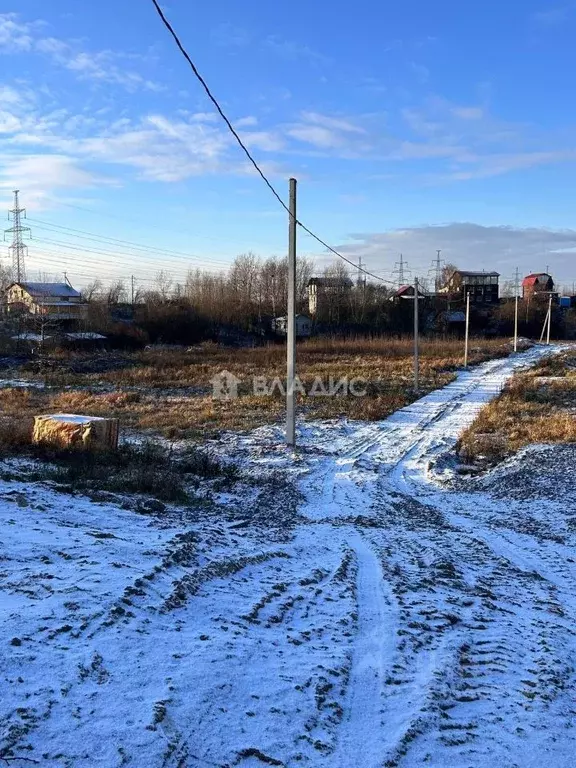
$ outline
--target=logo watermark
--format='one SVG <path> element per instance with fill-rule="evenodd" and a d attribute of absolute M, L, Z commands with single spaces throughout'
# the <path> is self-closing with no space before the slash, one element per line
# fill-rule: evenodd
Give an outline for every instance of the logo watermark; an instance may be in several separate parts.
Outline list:
<path fill-rule="evenodd" d="M 224 400 L 231 400 L 238 397 L 238 387 L 241 382 L 241 380 L 233 374 L 225 370 L 224 370 L 214 376 L 210 381 L 212 385 L 212 393 L 213 399 Z"/>
<path fill-rule="evenodd" d="M 304 383 L 299 377 L 295 377 L 292 388 L 292 392 L 307 397 L 364 397 L 367 393 L 367 381 L 361 377 L 337 377 L 330 375 L 327 379 L 317 376 L 309 383 Z M 245 383 L 235 375 L 225 370 L 214 376 L 210 381 L 213 399 L 222 400 L 233 400 L 239 396 L 239 386 Z M 285 397 L 287 393 L 287 382 L 279 377 L 254 376 L 247 380 L 248 391 L 255 396 L 276 396 Z"/>

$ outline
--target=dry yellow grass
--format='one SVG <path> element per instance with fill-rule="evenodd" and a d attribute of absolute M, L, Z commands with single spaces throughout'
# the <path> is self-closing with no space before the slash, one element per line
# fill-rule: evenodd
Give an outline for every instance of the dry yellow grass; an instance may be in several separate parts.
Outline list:
<path fill-rule="evenodd" d="M 249 349 L 233 349 L 205 345 L 191 350 L 148 350 L 127 357 L 125 366 L 102 373 L 73 373 L 63 364 L 48 374 L 46 391 L 0 390 L 0 412 L 24 415 L 45 412 L 64 411 L 118 417 L 123 426 L 156 431 L 169 437 L 210 435 L 226 429 L 249 429 L 282 418 L 284 403 L 279 391 L 273 396 L 254 395 L 250 383 L 253 376 L 285 379 L 285 347 L 278 345 Z M 298 373 L 307 390 L 318 375 L 322 380 L 360 377 L 367 382 L 367 396 L 299 397 L 299 411 L 307 418 L 381 419 L 415 399 L 412 389 L 412 339 L 311 340 L 298 344 Z M 457 340 L 423 341 L 421 347 L 421 392 L 427 392 L 453 380 L 455 369 L 462 364 L 463 343 Z M 231 401 L 212 400 L 210 379 L 223 369 L 241 378 L 240 397 Z M 504 340 L 474 341 L 471 345 L 471 364 L 506 354 L 510 349 Z"/>
<path fill-rule="evenodd" d="M 530 444 L 576 442 L 576 370 L 572 367 L 576 362 L 576 353 L 570 353 L 544 362 L 531 371 L 514 377 L 501 396 L 484 407 L 472 425 L 463 433 L 459 446 L 461 455 L 468 461 L 473 461 L 482 456 L 496 461 Z"/>

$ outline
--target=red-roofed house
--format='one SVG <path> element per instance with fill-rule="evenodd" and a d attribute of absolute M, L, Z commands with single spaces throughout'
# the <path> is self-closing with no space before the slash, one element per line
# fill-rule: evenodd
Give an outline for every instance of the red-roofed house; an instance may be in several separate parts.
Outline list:
<path fill-rule="evenodd" d="M 534 273 L 525 277 L 522 282 L 523 296 L 524 299 L 529 299 L 534 297 L 535 295 L 540 294 L 548 296 L 549 294 L 554 292 L 554 283 L 552 277 L 546 273 Z"/>
<path fill-rule="evenodd" d="M 393 301 L 400 299 L 414 299 L 414 285 L 402 285 L 390 296 L 390 300 Z M 423 299 L 426 295 L 419 290 L 419 297 Z"/>

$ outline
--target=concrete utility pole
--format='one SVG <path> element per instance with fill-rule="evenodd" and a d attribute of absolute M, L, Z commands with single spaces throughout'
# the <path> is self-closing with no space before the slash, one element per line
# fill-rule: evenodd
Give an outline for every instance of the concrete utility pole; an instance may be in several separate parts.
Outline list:
<path fill-rule="evenodd" d="M 551 318 L 552 296 L 551 292 L 549 296 L 548 309 L 547 314 L 546 314 L 541 334 L 539 341 L 540 343 L 544 340 L 544 335 L 546 332 L 547 338 L 546 344 L 550 344 L 550 326 Z"/>
<path fill-rule="evenodd" d="M 515 309 L 514 332 L 514 344 L 513 351 L 517 353 L 518 339 L 518 321 L 519 299 L 519 271 L 516 267 L 515 280 Z"/>
<path fill-rule="evenodd" d="M 414 281 L 414 387 L 416 393 L 419 389 L 419 282 L 417 276 Z"/>
<path fill-rule="evenodd" d="M 296 300 L 296 267 L 297 223 L 296 192 L 297 182 L 295 178 L 290 178 L 289 183 L 289 238 L 288 261 L 288 295 L 287 318 L 287 377 L 286 400 L 286 441 L 288 446 L 295 447 L 296 443 L 295 430 L 295 400 L 294 383 L 296 367 L 296 326 L 295 322 Z"/>
<path fill-rule="evenodd" d="M 132 307 L 134 307 L 135 297 L 135 279 L 134 275 L 131 275 L 131 303 Z"/>
<path fill-rule="evenodd" d="M 469 335 L 469 327 L 470 305 L 470 292 L 467 292 L 466 297 L 466 304 L 465 327 L 465 340 L 464 363 L 464 367 L 467 368 L 468 366 Z"/>

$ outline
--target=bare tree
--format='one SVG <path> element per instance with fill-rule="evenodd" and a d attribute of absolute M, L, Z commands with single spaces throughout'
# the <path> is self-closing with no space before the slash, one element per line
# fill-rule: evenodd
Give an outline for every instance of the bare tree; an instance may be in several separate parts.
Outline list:
<path fill-rule="evenodd" d="M 127 292 L 125 284 L 123 280 L 118 280 L 110 284 L 105 294 L 105 301 L 110 305 L 121 303 L 127 300 Z"/>
<path fill-rule="evenodd" d="M 505 280 L 502 285 L 500 289 L 500 296 L 509 298 L 516 296 L 516 286 L 514 280 Z"/>
<path fill-rule="evenodd" d="M 441 273 L 439 285 L 439 289 L 446 288 L 450 279 L 454 272 L 458 270 L 458 267 L 452 263 L 448 263 L 443 266 Z"/>
<path fill-rule="evenodd" d="M 82 290 L 82 296 L 85 301 L 90 302 L 97 300 L 102 297 L 103 291 L 103 285 L 101 279 L 95 279 L 87 284 Z"/>
<path fill-rule="evenodd" d="M 173 290 L 174 282 L 169 273 L 164 270 L 160 270 L 156 275 L 154 286 L 155 289 L 161 302 L 166 303 L 170 298 Z"/>

